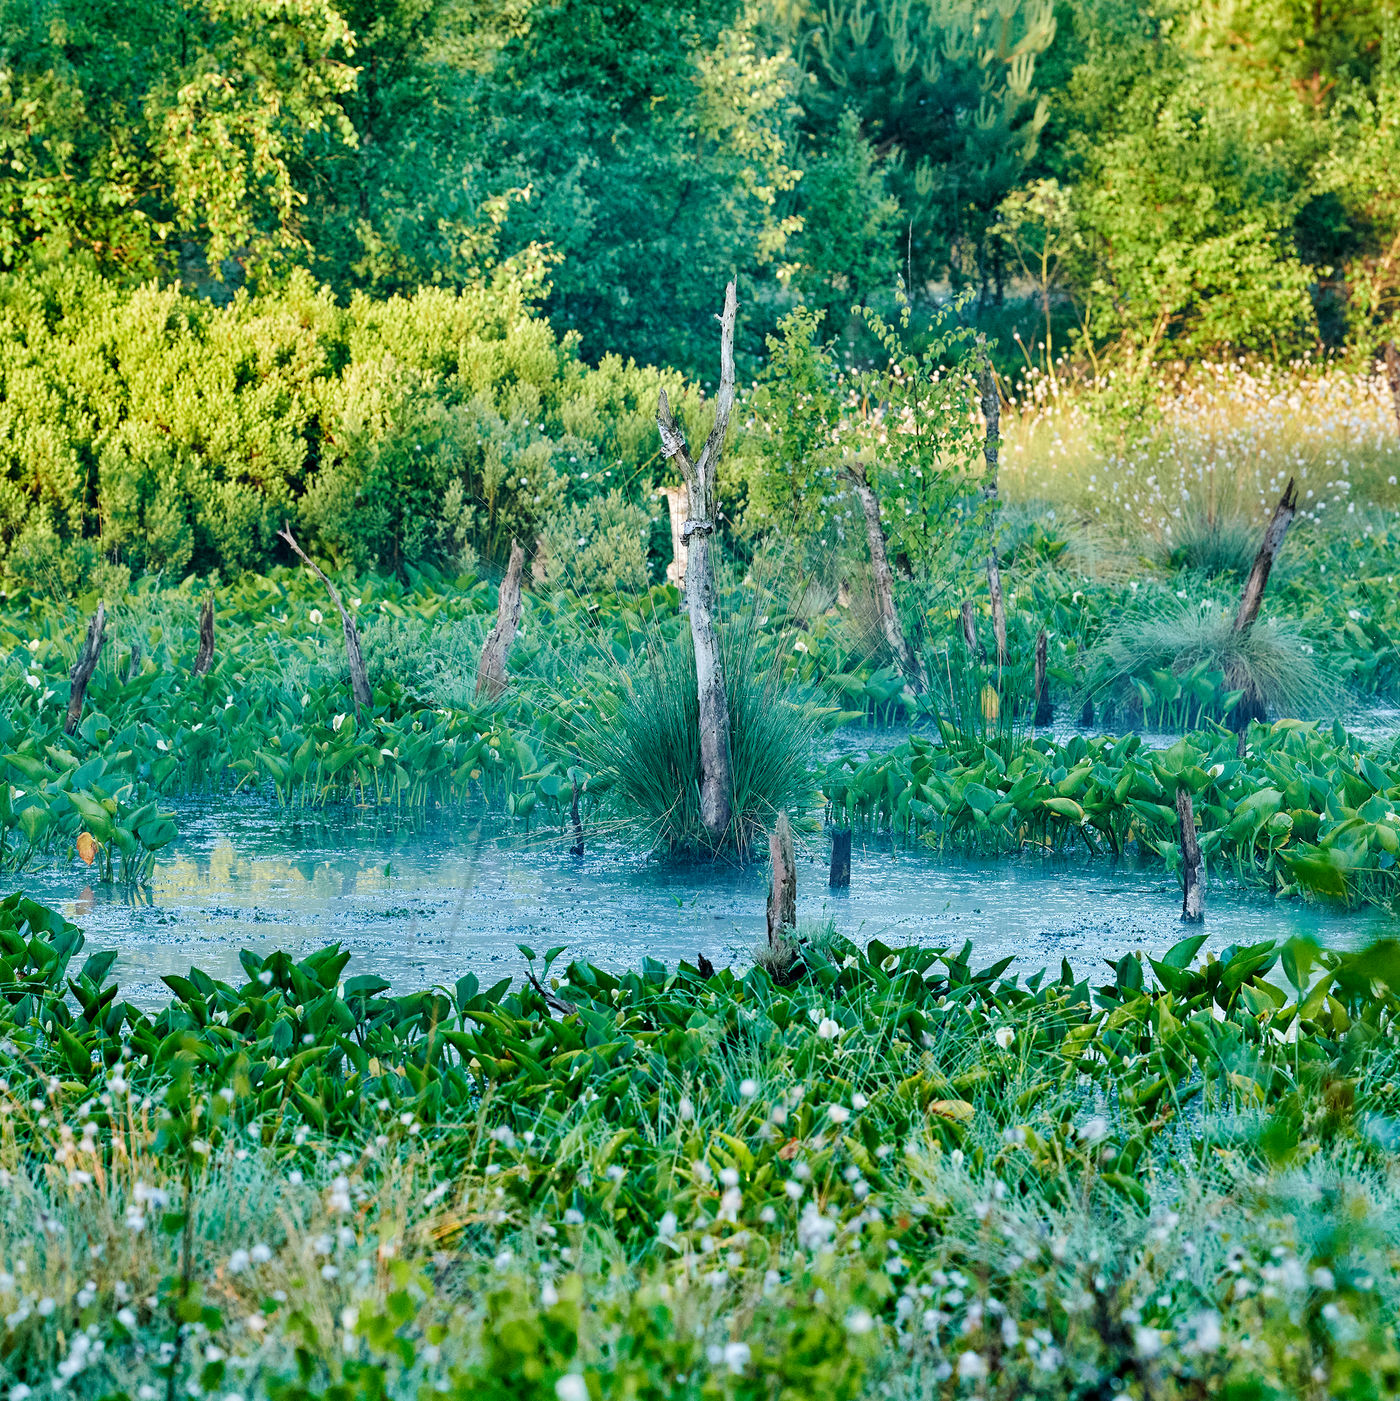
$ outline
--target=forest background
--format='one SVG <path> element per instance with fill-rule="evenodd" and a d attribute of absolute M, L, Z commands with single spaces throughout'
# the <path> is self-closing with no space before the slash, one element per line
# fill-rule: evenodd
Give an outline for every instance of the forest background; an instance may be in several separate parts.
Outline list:
<path fill-rule="evenodd" d="M 1400 318 L 1400 27 L 1385 0 L 830 0 L 674 0 L 0 0 L 0 552 L 10 578 L 74 588 L 107 571 L 233 571 L 286 561 L 275 532 L 289 519 L 322 555 L 357 570 L 471 564 L 551 528 L 593 552 L 593 574 L 612 587 L 669 544 L 651 493 L 664 474 L 653 414 L 663 383 L 693 427 L 703 426 L 723 284 L 738 273 L 740 371 L 751 412 L 782 377 L 788 419 L 822 341 L 851 372 L 885 355 L 868 317 L 910 299 L 916 329 L 938 305 L 989 336 L 1007 382 L 1018 368 L 1085 387 L 1096 421 L 1135 422 L 1165 366 L 1207 359 L 1373 363 Z M 807 451 L 793 434 L 742 435 L 722 501 L 736 533 L 772 518 L 773 456 Z"/>

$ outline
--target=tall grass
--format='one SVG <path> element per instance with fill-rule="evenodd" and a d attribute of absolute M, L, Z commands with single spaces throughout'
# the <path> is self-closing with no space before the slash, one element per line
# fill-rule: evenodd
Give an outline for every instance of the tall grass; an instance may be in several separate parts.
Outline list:
<path fill-rule="evenodd" d="M 815 804 L 810 764 L 821 713 L 791 696 L 782 678 L 779 654 L 767 663 L 760 660 L 758 626 L 750 619 L 720 625 L 730 723 L 732 821 L 718 845 L 709 840 L 700 817 L 700 759 L 697 688 L 693 647 L 688 633 L 649 636 L 644 649 L 617 673 L 613 685 L 580 720 L 574 738 L 595 792 L 601 790 L 605 817 L 644 836 L 654 848 L 676 853 L 745 855 L 780 810 L 800 822 Z"/>
<path fill-rule="evenodd" d="M 1145 719 L 1176 728 L 1225 717 L 1237 692 L 1256 697 L 1276 717 L 1305 718 L 1337 713 L 1341 693 L 1335 677 L 1292 623 L 1278 618 L 1262 618 L 1244 635 L 1234 629 L 1234 606 L 1207 599 L 1198 601 L 1170 596 L 1152 596 L 1140 611 L 1107 630 L 1087 658 L 1087 694 L 1141 709 Z"/>

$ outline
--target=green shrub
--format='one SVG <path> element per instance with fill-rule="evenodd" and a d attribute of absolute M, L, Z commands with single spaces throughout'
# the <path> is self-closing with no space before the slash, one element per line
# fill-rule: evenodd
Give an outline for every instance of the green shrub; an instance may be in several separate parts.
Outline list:
<path fill-rule="evenodd" d="M 1207 576 L 1227 574 L 1244 577 L 1250 569 L 1258 549 L 1262 532 L 1260 526 L 1242 514 L 1230 511 L 1208 511 L 1192 505 L 1184 510 L 1180 519 L 1172 523 L 1169 535 L 1165 535 L 1159 548 L 1165 563 L 1173 567 L 1188 569 Z"/>
<path fill-rule="evenodd" d="M 544 547 L 541 563 L 546 580 L 563 583 L 579 593 L 606 592 L 637 592 L 645 589 L 649 581 L 647 552 L 651 533 L 651 518 L 641 506 L 628 502 L 616 487 L 604 495 L 574 505 L 546 524 L 540 538 Z"/>

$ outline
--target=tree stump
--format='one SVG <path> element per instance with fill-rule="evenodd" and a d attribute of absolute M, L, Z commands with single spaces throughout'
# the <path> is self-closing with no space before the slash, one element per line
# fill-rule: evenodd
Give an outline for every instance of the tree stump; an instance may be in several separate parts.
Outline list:
<path fill-rule="evenodd" d="M 1033 724 L 1037 728 L 1049 726 L 1053 721 L 1053 706 L 1050 696 L 1047 669 L 1048 655 L 1047 632 L 1042 628 L 1036 638 L 1034 682 L 1035 705 Z"/>
<path fill-rule="evenodd" d="M 485 694 L 486 699 L 493 702 L 503 694 L 508 681 L 506 662 L 516 634 L 522 610 L 522 578 L 525 553 L 518 542 L 513 539 L 506 574 L 499 587 L 497 620 L 483 647 L 479 664 L 474 695 L 479 699 Z"/>
<path fill-rule="evenodd" d="M 796 872 L 792 832 L 786 812 L 780 812 L 769 836 L 770 857 L 772 869 L 767 908 L 767 932 L 770 947 L 778 947 L 783 941 L 786 933 L 796 929 Z"/>
<path fill-rule="evenodd" d="M 849 889 L 851 869 L 852 834 L 851 828 L 833 829 L 829 879 L 829 888 L 834 889 Z"/>
<path fill-rule="evenodd" d="M 215 647 L 214 618 L 214 597 L 210 595 L 205 601 L 201 611 L 199 623 L 199 645 L 192 671 L 192 676 L 201 676 L 207 674 L 212 665 Z"/>
<path fill-rule="evenodd" d="M 1248 633 L 1257 619 L 1273 564 L 1297 509 L 1297 494 L 1295 480 L 1290 477 L 1266 529 L 1242 593 L 1234 625 L 1234 632 L 1242 636 Z M 1232 713 L 1231 719 L 1237 728 L 1243 729 L 1252 721 L 1266 718 L 1263 699 L 1251 684 Z"/>
<path fill-rule="evenodd" d="M 1198 923 L 1204 919 L 1205 864 L 1196 833 L 1192 796 L 1183 783 L 1177 787 L 1176 808 L 1179 824 L 1179 834 L 1183 865 L 1183 892 L 1182 921 Z"/>
<path fill-rule="evenodd" d="M 70 672 L 71 689 L 64 728 L 65 734 L 71 735 L 75 733 L 80 721 L 86 690 L 97 664 L 105 636 L 105 607 L 100 601 L 97 610 L 90 622 L 83 645 Z"/>

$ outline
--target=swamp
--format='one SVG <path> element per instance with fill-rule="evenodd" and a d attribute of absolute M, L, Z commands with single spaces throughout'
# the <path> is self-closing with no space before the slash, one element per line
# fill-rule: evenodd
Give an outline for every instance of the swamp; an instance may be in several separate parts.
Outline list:
<path fill-rule="evenodd" d="M 0 0 L 0 1401 L 923 1401 L 1287 1401 L 1400 1396 L 1400 20 L 1388 0 L 831 0 Z"/>

